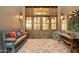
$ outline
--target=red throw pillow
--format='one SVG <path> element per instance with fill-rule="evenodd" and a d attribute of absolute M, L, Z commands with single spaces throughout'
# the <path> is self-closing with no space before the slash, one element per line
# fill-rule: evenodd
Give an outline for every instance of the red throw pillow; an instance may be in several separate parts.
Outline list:
<path fill-rule="evenodd" d="M 10 38 L 16 38 L 16 33 L 14 32 L 10 32 L 8 33 L 9 37 Z"/>

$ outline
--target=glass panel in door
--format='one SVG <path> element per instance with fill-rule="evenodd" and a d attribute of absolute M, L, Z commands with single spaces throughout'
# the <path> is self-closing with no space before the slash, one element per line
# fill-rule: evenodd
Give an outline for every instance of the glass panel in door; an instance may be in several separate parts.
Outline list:
<path fill-rule="evenodd" d="M 34 30 L 40 30 L 40 25 L 41 17 L 34 17 Z"/>
<path fill-rule="evenodd" d="M 35 39 L 41 38 L 41 17 L 33 17 L 33 38 L 37 38 Z"/>
<path fill-rule="evenodd" d="M 49 21 L 48 17 L 42 17 L 42 23 L 43 21 L 42 25 L 42 29 L 45 30 L 49 30 Z"/>

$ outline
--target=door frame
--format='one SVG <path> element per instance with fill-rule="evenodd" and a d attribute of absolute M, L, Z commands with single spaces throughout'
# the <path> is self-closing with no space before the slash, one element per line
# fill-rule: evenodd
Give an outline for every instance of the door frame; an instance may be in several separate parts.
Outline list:
<path fill-rule="evenodd" d="M 32 29 L 31 30 L 26 30 L 26 26 L 25 26 L 25 30 L 32 33 L 33 34 L 34 31 L 40 31 L 41 35 L 43 32 L 48 31 L 51 32 L 55 30 L 51 30 L 51 26 L 50 25 L 51 25 L 51 17 L 55 17 L 50 15 L 32 15 L 32 16 L 27 16 L 27 17 L 32 17 Z M 34 30 L 34 17 L 41 17 L 40 30 Z M 44 30 L 42 29 L 43 27 L 42 26 L 43 26 L 42 19 L 43 17 L 48 17 L 49 20 L 49 30 Z M 56 30 L 57 30 L 57 25 L 58 25 L 58 18 L 57 18 L 57 20 L 56 20 Z M 40 40 L 42 37 L 40 37 Z M 34 38 L 34 37 L 31 37 Z M 56 17 L 58 17 L 56 16 Z M 25 21 L 26 22 L 26 20 Z M 27 24 L 25 23 L 25 24 Z"/>

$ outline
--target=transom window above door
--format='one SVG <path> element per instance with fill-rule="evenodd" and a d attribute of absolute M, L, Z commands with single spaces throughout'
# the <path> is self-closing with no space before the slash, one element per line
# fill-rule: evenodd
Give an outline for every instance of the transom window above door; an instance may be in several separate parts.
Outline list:
<path fill-rule="evenodd" d="M 48 15 L 49 13 L 49 9 L 47 8 L 34 8 L 34 15 Z"/>
<path fill-rule="evenodd" d="M 58 15 L 58 10 L 56 6 L 51 6 L 53 7 L 49 6 L 51 7 L 44 7 L 46 6 L 42 7 L 43 6 L 39 7 L 40 6 L 36 7 L 35 6 L 33 7 L 29 6 L 31 7 L 27 6 L 25 9 L 25 15 L 27 16 L 28 15 L 32 15 L 30 16 L 35 15 Z"/>

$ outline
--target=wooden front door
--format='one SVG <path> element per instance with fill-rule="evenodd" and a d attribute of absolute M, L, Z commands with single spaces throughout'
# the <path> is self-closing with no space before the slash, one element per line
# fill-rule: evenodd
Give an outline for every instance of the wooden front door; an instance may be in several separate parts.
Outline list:
<path fill-rule="evenodd" d="M 49 38 L 49 17 L 43 16 L 34 16 L 33 19 L 33 30 L 34 28 L 33 32 L 32 30 L 33 38 L 40 38 L 44 39 L 45 38 Z"/>

